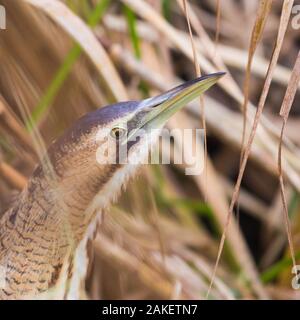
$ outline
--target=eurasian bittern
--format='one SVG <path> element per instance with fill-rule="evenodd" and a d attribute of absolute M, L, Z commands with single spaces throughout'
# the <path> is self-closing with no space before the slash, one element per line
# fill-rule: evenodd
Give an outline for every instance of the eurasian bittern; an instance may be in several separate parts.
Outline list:
<path fill-rule="evenodd" d="M 106 149 L 111 145 L 105 143 L 108 135 L 114 136 L 117 145 L 125 143 L 129 158 L 142 158 L 147 155 L 148 145 L 154 142 L 149 136 L 152 129 L 161 128 L 169 118 L 186 104 L 212 86 L 225 73 L 216 73 L 190 81 L 156 97 L 140 101 L 124 102 L 102 108 L 83 117 L 59 139 L 49 147 L 47 155 L 34 172 L 26 187 L 12 207 L 5 213 L 0 222 L 0 265 L 5 271 L 5 286 L 0 289 L 0 299 L 11 299 L 45 298 L 50 299 L 78 299 L 84 282 L 88 265 L 87 242 L 94 233 L 99 212 L 103 211 L 117 196 L 122 186 L 136 171 L 137 165 L 133 165 L 129 160 L 126 164 L 119 161 L 110 163 L 102 161 L 97 154 L 100 146 L 105 146 L 103 156 L 112 152 Z M 144 129 L 137 139 L 131 139 L 139 129 Z"/>

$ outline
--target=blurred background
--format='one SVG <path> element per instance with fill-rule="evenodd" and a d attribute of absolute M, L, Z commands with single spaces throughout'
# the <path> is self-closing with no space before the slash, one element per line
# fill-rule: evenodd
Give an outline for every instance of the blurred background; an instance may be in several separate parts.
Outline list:
<path fill-rule="evenodd" d="M 158 0 L 0 0 L 6 11 L 6 30 L 0 30 L 0 213 L 4 213 L 20 192 L 49 144 L 85 113 L 117 101 L 145 98 L 162 92 L 182 82 L 196 77 L 195 61 L 203 74 L 219 71 L 227 71 L 226 77 L 206 94 L 202 102 L 195 101 L 168 123 L 169 128 L 206 128 L 207 152 L 206 172 L 199 176 L 185 176 L 185 165 L 150 165 L 143 168 L 138 178 L 131 182 L 119 201 L 106 214 L 91 249 L 93 259 L 86 284 L 89 299 L 205 299 L 213 272 L 234 186 L 239 173 L 244 117 L 243 112 L 244 96 L 248 97 L 246 141 L 252 126 L 256 108 L 263 90 L 264 81 L 276 41 L 284 1 L 275 1 L 268 7 L 263 5 L 273 1 L 219 0 L 185 1 Z M 278 174 L 277 158 L 282 120 L 279 113 L 300 45 L 300 31 L 290 22 L 284 36 L 278 63 L 274 70 L 273 79 L 242 182 L 234 216 L 227 231 L 225 245 L 209 299 L 300 299 L 300 291 L 292 288 L 292 262 L 288 244 Z M 282 144 L 285 190 L 296 259 L 300 259 L 300 117 L 300 96 L 297 92 L 286 127 Z M 254 56 L 249 69 L 249 58 L 255 50 Z M 188 21 L 194 37 L 191 41 Z"/>

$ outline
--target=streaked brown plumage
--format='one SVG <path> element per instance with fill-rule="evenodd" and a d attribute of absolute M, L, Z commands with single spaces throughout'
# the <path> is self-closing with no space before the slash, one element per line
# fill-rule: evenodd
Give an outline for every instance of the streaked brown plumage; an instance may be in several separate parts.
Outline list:
<path fill-rule="evenodd" d="M 104 144 L 106 139 L 105 130 L 111 131 L 126 122 L 128 126 L 127 133 L 142 127 L 146 133 L 128 147 L 129 157 L 144 157 L 147 153 L 148 145 L 147 134 L 151 128 L 161 126 L 169 117 L 186 103 L 200 94 L 216 82 L 224 74 L 220 73 L 193 80 L 160 96 L 140 102 L 136 101 L 126 102 L 100 109 L 82 118 L 56 142 L 51 145 L 43 161 L 36 169 L 25 188 L 13 206 L 4 215 L 0 221 L 0 265 L 6 269 L 6 288 L 0 288 L 0 299 L 50 298 L 55 299 L 78 299 L 83 288 L 88 262 L 86 248 L 87 242 L 92 236 L 101 213 L 117 196 L 122 186 L 136 171 L 138 165 L 113 163 L 105 164 L 95 160 L 99 145 Z"/>

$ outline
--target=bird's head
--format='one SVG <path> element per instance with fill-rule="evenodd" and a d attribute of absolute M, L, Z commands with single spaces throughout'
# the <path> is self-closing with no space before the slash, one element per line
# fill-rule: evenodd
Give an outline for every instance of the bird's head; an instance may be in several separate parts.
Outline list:
<path fill-rule="evenodd" d="M 215 73 L 192 80 L 170 90 L 158 96 L 140 101 L 134 101 L 122 102 L 99 109 L 86 115 L 76 122 L 74 126 L 70 129 L 49 148 L 48 155 L 57 177 L 59 188 L 59 195 L 63 194 L 68 206 L 78 207 L 77 198 L 82 209 L 95 201 L 94 207 L 105 207 L 117 195 L 121 185 L 131 176 L 133 171 L 144 158 L 149 150 L 149 144 L 153 144 L 157 130 L 163 127 L 167 120 L 184 106 L 215 84 L 225 73 Z M 96 195 L 98 200 L 94 201 Z"/>

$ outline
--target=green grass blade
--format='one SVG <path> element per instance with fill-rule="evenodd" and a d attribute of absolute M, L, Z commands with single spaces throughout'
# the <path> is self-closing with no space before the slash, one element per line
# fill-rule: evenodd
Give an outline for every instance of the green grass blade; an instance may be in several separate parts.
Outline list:
<path fill-rule="evenodd" d="M 132 44 L 134 52 L 136 58 L 140 60 L 141 58 L 141 49 L 140 40 L 137 29 L 137 21 L 135 13 L 131 10 L 131 8 L 125 5 L 124 6 L 124 12 L 126 17 L 128 28 L 129 34 Z M 143 95 L 145 97 L 149 96 L 149 89 L 147 85 L 142 80 L 139 85 L 139 88 Z"/>
<path fill-rule="evenodd" d="M 141 58 L 141 54 L 140 41 L 139 36 L 137 30 L 136 17 L 134 13 L 129 7 L 125 5 L 124 7 L 124 11 L 126 18 L 128 26 L 129 35 L 131 40 L 136 58 L 139 59 Z"/>
<path fill-rule="evenodd" d="M 171 1 L 169 0 L 162 0 L 161 7 L 162 7 L 162 11 L 163 15 L 167 21 L 170 21 L 171 13 Z"/>
<path fill-rule="evenodd" d="M 73 47 L 69 52 L 58 70 L 55 75 L 52 81 L 45 92 L 36 108 L 33 111 L 30 118 L 26 121 L 26 126 L 29 132 L 36 124 L 43 116 L 46 112 L 51 104 L 52 104 L 60 89 L 66 80 L 72 69 L 74 65 L 82 53 L 82 49 L 80 45 L 76 43 Z M 88 20 L 88 24 L 91 28 L 95 27 L 105 12 L 108 6 L 110 0 L 102 0 L 95 8 L 92 12 Z"/>
<path fill-rule="evenodd" d="M 284 258 L 272 266 L 264 272 L 261 274 L 261 278 L 262 282 L 267 283 L 268 283 L 273 280 L 284 270 L 288 267 L 291 267 L 292 265 L 292 259 L 288 257 Z M 300 259 L 300 251 L 298 252 L 297 252 L 295 256 L 296 260 Z"/>

